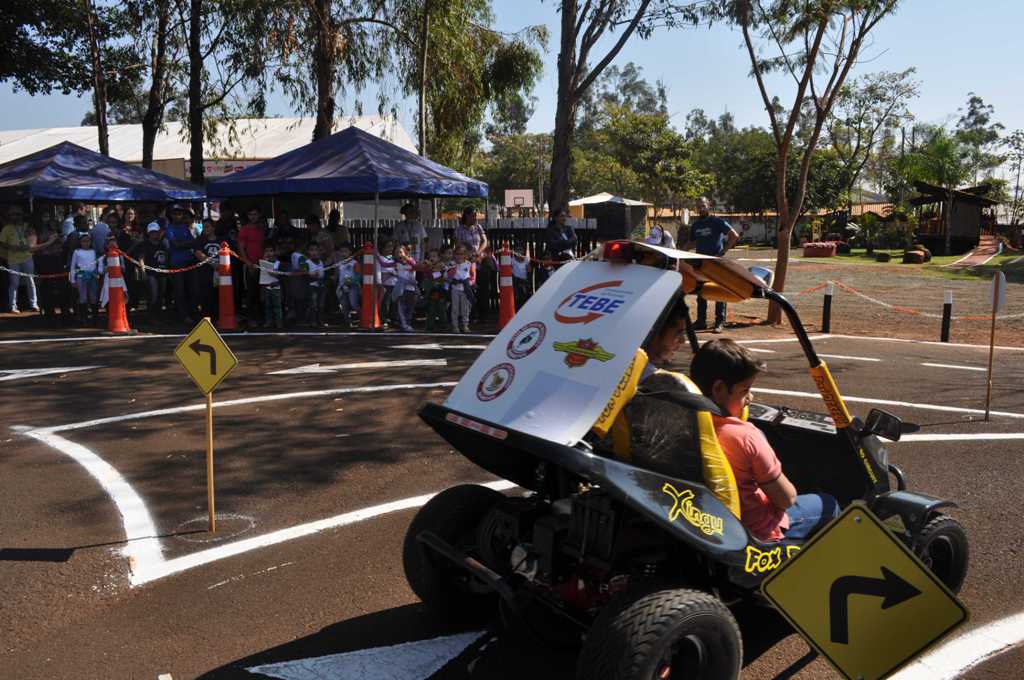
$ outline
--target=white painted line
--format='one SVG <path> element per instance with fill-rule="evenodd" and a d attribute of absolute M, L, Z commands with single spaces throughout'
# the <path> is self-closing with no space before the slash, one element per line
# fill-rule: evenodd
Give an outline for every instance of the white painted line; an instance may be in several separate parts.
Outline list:
<path fill-rule="evenodd" d="M 896 406 L 907 408 L 955 413 L 976 414 L 984 415 L 985 411 L 981 409 L 977 409 L 937 405 L 859 397 L 844 396 L 842 397 L 846 402 Z M 763 388 L 753 388 L 752 391 L 770 394 L 817 399 L 821 400 L 821 395 L 817 393 Z M 1024 414 L 1011 412 L 991 411 L 991 415 L 1020 419 L 1024 419 Z"/>
<path fill-rule="evenodd" d="M 214 402 L 213 407 L 219 408 L 292 399 L 349 394 L 372 393 L 399 390 L 425 389 L 453 387 L 456 382 L 438 382 L 434 383 L 381 385 L 295 392 L 269 395 Z M 58 432 L 96 427 L 97 426 L 133 420 L 204 410 L 204 403 L 127 414 L 37 429 L 42 432 Z"/>
<path fill-rule="evenodd" d="M 133 572 L 132 585 L 138 585 L 216 561 L 299 538 L 309 536 L 326 530 L 342 527 L 391 513 L 422 506 L 440 491 L 390 502 L 279 530 L 167 560 L 161 559 L 151 563 L 137 565 L 140 571 Z M 513 482 L 501 480 L 481 485 L 499 491 L 507 490 L 517 487 Z"/>
<path fill-rule="evenodd" d="M 971 668 L 1021 643 L 1024 639 L 1024 613 L 1019 613 L 970 631 L 949 641 L 914 661 L 901 671 L 892 676 L 891 680 L 955 680 Z"/>
<path fill-rule="evenodd" d="M 830 337 L 853 340 L 878 341 L 883 342 L 897 342 L 944 347 L 972 348 L 988 350 L 990 345 L 985 345 L 961 343 L 949 343 L 937 341 L 927 341 L 903 338 L 849 335 L 839 334 L 832 334 L 825 336 L 820 336 L 812 337 L 811 340 L 816 340 Z M 995 346 L 995 349 L 1011 351 L 1024 351 L 1024 347 L 1000 346 Z"/>
<path fill-rule="evenodd" d="M 425 350 L 483 350 L 487 349 L 488 345 L 457 345 L 433 343 L 421 344 L 397 345 L 392 347 L 392 349 Z"/>
<path fill-rule="evenodd" d="M 762 348 L 755 348 L 751 347 L 746 349 L 749 351 L 757 353 L 775 353 L 775 350 L 771 350 Z"/>
<path fill-rule="evenodd" d="M 187 337 L 183 334 L 152 334 L 114 335 L 49 338 L 35 338 L 0 340 L 0 345 L 17 344 L 100 341 L 120 341 Z M 375 338 L 393 340 L 400 336 L 396 333 L 370 332 L 294 332 L 282 331 L 280 332 L 243 332 L 221 333 L 222 337 L 229 338 L 266 337 L 270 336 L 293 337 L 352 337 Z M 451 333 L 414 333 L 401 333 L 400 337 L 430 337 L 451 338 Z M 459 334 L 459 338 L 495 338 L 494 334 L 475 333 Z"/>
<path fill-rule="evenodd" d="M 1001 254 L 1003 250 L 1003 245 L 1000 240 L 997 244 L 997 249 L 995 253 L 994 253 L 983 261 L 973 266 L 982 266 L 986 264 L 990 261 L 996 256 Z"/>
<path fill-rule="evenodd" d="M 818 356 L 821 357 L 839 360 L 845 360 L 869 362 L 880 362 L 881 359 L 876 358 L 841 355 L 829 354 L 820 354 L 819 352 Z"/>
<path fill-rule="evenodd" d="M 1019 440 L 1024 439 L 1024 433 L 952 433 L 948 434 L 934 433 L 928 433 L 924 434 L 919 433 L 915 434 L 901 435 L 900 442 L 935 441 L 982 441 Z"/>
<path fill-rule="evenodd" d="M 173 678 L 171 674 L 167 673 L 168 674 L 162 674 L 158 675 L 157 680 L 173 680 Z"/>
<path fill-rule="evenodd" d="M 426 680 L 482 637 L 486 633 L 478 631 L 430 639 L 305 659 L 293 660 L 251 667 L 246 669 L 250 672 L 285 680 L 322 680 L 327 678 L 373 680 Z"/>
<path fill-rule="evenodd" d="M 781 343 L 786 343 L 799 342 L 799 339 L 795 337 L 785 337 L 783 338 L 757 339 L 747 340 L 737 340 L 737 344 L 758 344 Z M 840 336 L 827 334 L 808 336 L 811 341 L 822 340 Z"/>
<path fill-rule="evenodd" d="M 145 565 L 163 562 L 162 550 L 155 525 L 144 502 L 117 470 L 86 447 L 44 430 L 27 430 L 25 434 L 67 455 L 80 465 L 95 479 L 106 494 L 111 498 L 122 518 L 126 543 L 122 552 L 128 559 L 132 575 L 132 584 L 136 585 L 135 570 Z"/>
<path fill-rule="evenodd" d="M 985 372 L 987 369 L 983 367 L 979 367 L 947 364 L 922 362 L 921 366 L 949 369 L 965 370 Z"/>
<path fill-rule="evenodd" d="M 97 369 L 103 366 L 91 365 L 89 366 L 63 367 L 40 368 L 28 369 L 4 369 L 0 370 L 0 376 L 0 382 L 36 377 L 53 374 L 67 373 Z"/>
<path fill-rule="evenodd" d="M 361 362 L 324 366 L 318 363 L 293 368 L 270 372 L 266 375 L 313 374 L 327 374 L 342 370 L 374 369 L 379 368 L 393 368 L 423 366 L 447 366 L 447 359 L 423 359 L 421 360 L 404 360 Z"/>
<path fill-rule="evenodd" d="M 1007 264 L 1011 265 L 1019 263 L 1024 262 L 1024 256 L 1020 256 L 1012 260 L 1008 263 Z"/>

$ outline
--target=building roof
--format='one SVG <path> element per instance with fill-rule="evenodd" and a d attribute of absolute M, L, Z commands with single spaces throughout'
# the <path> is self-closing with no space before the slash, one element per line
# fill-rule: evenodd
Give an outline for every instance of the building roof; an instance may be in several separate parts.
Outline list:
<path fill-rule="evenodd" d="M 204 159 L 230 159 L 263 160 L 275 157 L 310 143 L 315 125 L 315 118 L 236 119 L 233 134 L 231 127 L 226 122 L 219 125 L 215 139 L 204 143 Z M 81 126 L 0 131 L 0 163 L 23 157 L 67 140 L 92 151 L 99 151 L 97 127 Z M 340 117 L 335 123 L 335 132 L 352 126 L 362 129 L 414 153 L 417 149 L 408 133 L 393 116 Z M 110 157 L 130 163 L 142 163 L 142 125 L 110 125 L 109 130 Z M 189 143 L 182 122 L 168 122 L 156 137 L 153 160 L 186 159 L 190 156 Z"/>
<path fill-rule="evenodd" d="M 953 199 L 957 202 L 986 207 L 998 205 L 999 202 L 984 196 L 991 191 L 992 186 L 987 183 L 973 187 L 953 190 Z M 921 181 L 914 181 L 914 187 L 921 195 L 913 197 L 909 200 L 909 204 L 917 206 L 943 202 L 947 195 L 947 189 Z"/>
<path fill-rule="evenodd" d="M 652 204 L 641 201 L 616 196 L 606 192 L 603 192 L 598 194 L 570 201 L 569 205 L 572 207 L 592 204 L 615 203 L 628 206 L 650 206 Z"/>

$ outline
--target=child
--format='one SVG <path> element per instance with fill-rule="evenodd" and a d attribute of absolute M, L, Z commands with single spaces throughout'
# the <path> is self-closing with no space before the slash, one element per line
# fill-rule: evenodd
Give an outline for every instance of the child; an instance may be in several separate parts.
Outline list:
<path fill-rule="evenodd" d="M 380 271 L 380 287 L 378 291 L 378 304 L 381 320 L 386 323 L 391 317 L 391 306 L 393 289 L 397 281 L 397 276 L 394 258 L 394 241 L 385 241 L 384 247 L 378 255 L 378 267 Z"/>
<path fill-rule="evenodd" d="M 168 267 L 169 255 L 168 246 L 164 239 L 160 224 L 154 221 L 148 224 L 146 228 L 146 240 L 138 242 L 129 252 L 130 256 L 140 261 L 142 265 L 164 269 Z M 166 293 L 167 275 L 149 270 L 146 274 L 149 296 L 148 313 L 154 318 L 160 313 Z"/>
<path fill-rule="evenodd" d="M 836 499 L 826 494 L 797 494 L 796 489 L 783 472 L 781 464 L 762 431 L 740 417 L 751 400 L 750 392 L 757 376 L 766 370 L 765 364 L 744 347 L 729 339 L 715 339 L 704 344 L 691 361 L 690 375 L 705 395 L 711 398 L 728 416 L 713 416 L 716 433 L 722 448 L 732 467 L 740 494 L 742 523 L 757 540 L 806 539 L 838 515 L 839 507 Z"/>
<path fill-rule="evenodd" d="M 347 242 L 340 245 L 337 251 L 337 255 L 339 263 L 338 270 L 338 284 L 336 292 L 339 306 L 342 316 L 342 324 L 345 329 L 351 328 L 351 312 L 360 312 L 361 276 L 361 267 L 354 256 L 353 258 L 351 245 Z"/>
<path fill-rule="evenodd" d="M 404 332 L 412 332 L 411 322 L 414 314 L 416 299 L 416 260 L 408 255 L 405 247 L 401 245 L 396 245 L 394 259 L 396 270 L 396 279 L 392 294 L 393 305 L 396 310 L 400 328 Z"/>
<path fill-rule="evenodd" d="M 203 315 L 216 320 L 219 300 L 217 288 L 219 261 L 217 257 L 220 251 L 220 243 L 217 239 L 213 225 L 211 220 L 207 219 L 203 223 L 203 230 L 194 245 L 194 256 L 197 262 L 202 262 L 211 257 L 215 258 L 207 263 L 197 272 L 198 278 L 199 300 Z"/>
<path fill-rule="evenodd" d="M 516 253 L 512 253 L 512 259 L 513 287 L 515 303 L 515 309 L 518 311 L 530 296 L 529 283 L 529 273 L 530 261 L 527 256 Z"/>
<path fill-rule="evenodd" d="M 88 232 L 80 236 L 78 248 L 72 253 L 69 269 L 69 281 L 78 289 L 78 318 L 81 325 L 86 325 L 90 311 L 92 317 L 96 318 L 99 295 L 100 262 L 93 247 L 93 237 Z"/>
<path fill-rule="evenodd" d="M 447 276 L 451 299 L 451 324 L 453 333 L 469 333 L 469 315 L 475 300 L 472 288 L 475 281 L 476 273 L 474 264 L 468 260 L 468 255 L 465 246 L 461 244 L 454 251 L 455 262 L 452 267 L 448 269 Z"/>
<path fill-rule="evenodd" d="M 322 327 L 322 315 L 325 292 L 324 263 L 321 257 L 321 246 L 314 240 L 310 240 L 306 247 L 306 256 L 301 259 L 299 268 L 307 273 L 306 322 L 314 327 Z"/>
<path fill-rule="evenodd" d="M 427 299 L 426 322 L 426 332 L 443 331 L 447 323 L 446 318 L 446 300 L 444 284 L 444 275 L 445 267 L 440 258 L 439 250 L 433 249 L 428 252 L 427 261 L 423 267 L 424 275 L 422 286 L 423 296 Z"/>
<path fill-rule="evenodd" d="M 259 260 L 259 283 L 264 313 L 264 327 L 270 327 L 272 323 L 275 328 L 279 330 L 283 329 L 282 300 L 282 290 L 279 278 L 275 272 L 280 271 L 280 263 L 276 254 L 276 245 L 270 241 L 264 242 L 263 256 Z"/>

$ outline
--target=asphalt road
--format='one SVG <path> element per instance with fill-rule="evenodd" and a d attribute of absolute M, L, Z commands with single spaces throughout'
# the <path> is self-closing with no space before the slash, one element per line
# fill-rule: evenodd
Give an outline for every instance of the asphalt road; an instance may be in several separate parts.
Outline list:
<path fill-rule="evenodd" d="M 226 338 L 241 363 L 216 394 L 216 473 L 219 532 L 206 533 L 203 399 L 172 357 L 178 337 L 6 344 L 0 347 L 0 389 L 2 509 L 0 513 L 0 667 L 4 678 L 256 678 L 247 668 L 261 666 L 265 677 L 550 678 L 571 676 L 574 654 L 540 649 L 499 630 L 461 631 L 440 627 L 408 589 L 401 569 L 400 544 L 415 509 L 381 506 L 463 483 L 496 481 L 450 449 L 413 415 L 423 401 L 439 401 L 476 356 L 487 338 L 401 335 L 253 336 Z M 971 569 L 962 594 L 975 628 L 1024 610 L 1020 565 L 1024 555 L 1018 486 L 1024 475 L 1021 440 L 984 438 L 989 434 L 1024 434 L 1024 350 L 997 351 L 991 422 L 983 422 L 987 349 L 832 336 L 815 342 L 856 415 L 878 406 L 923 426 L 915 439 L 891 445 L 892 458 L 906 471 L 912 489 L 953 499 L 962 506 L 953 512 L 971 536 Z M 745 679 L 839 677 L 770 611 L 743 611 Z M 772 329 L 747 329 L 738 334 L 769 363 L 769 373 L 759 380 L 757 401 L 823 411 L 795 344 Z M 977 668 L 975 678 L 1017 678 L 1012 654 Z M 321 367 L 394 361 L 434 360 L 432 365 L 325 368 Z M 429 342 L 452 346 L 440 349 L 397 348 Z M 278 373 L 316 364 L 324 371 Z M 115 489 L 116 501 L 96 479 Z M 979 435 L 969 440 L 939 435 Z"/>

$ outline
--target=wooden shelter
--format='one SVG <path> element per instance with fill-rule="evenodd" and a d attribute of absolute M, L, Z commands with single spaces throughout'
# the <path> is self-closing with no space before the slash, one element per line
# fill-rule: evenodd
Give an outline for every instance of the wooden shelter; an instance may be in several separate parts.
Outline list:
<path fill-rule="evenodd" d="M 999 203 L 986 195 L 993 189 L 989 183 L 962 189 L 951 190 L 916 180 L 913 184 L 920 195 L 911 198 L 909 203 L 920 208 L 917 236 L 919 241 L 935 252 L 944 252 L 947 240 L 947 224 L 949 228 L 950 255 L 967 252 L 977 247 L 982 234 L 991 233 L 995 225 L 995 216 L 991 209 Z"/>

